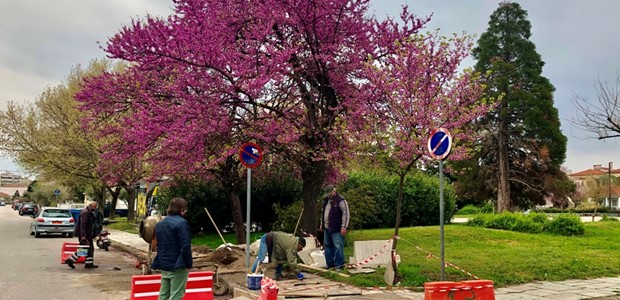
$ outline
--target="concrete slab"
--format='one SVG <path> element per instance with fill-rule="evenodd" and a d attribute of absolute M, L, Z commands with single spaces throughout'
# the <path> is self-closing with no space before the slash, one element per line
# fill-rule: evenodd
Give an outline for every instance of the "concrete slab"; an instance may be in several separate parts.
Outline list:
<path fill-rule="evenodd" d="M 356 263 L 364 260 L 382 251 L 385 251 L 375 257 L 370 261 L 363 266 L 366 267 L 374 267 L 385 266 L 391 263 L 391 257 L 390 252 L 392 245 L 393 240 L 380 240 L 358 241 L 354 241 L 354 255 Z"/>

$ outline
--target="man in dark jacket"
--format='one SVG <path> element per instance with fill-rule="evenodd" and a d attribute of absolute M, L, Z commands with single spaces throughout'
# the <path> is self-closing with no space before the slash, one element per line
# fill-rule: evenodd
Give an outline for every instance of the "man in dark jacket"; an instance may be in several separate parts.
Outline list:
<path fill-rule="evenodd" d="M 344 237 L 346 234 L 350 219 L 349 208 L 347 203 L 343 196 L 338 193 L 333 185 L 328 185 L 326 189 L 327 196 L 324 198 L 323 209 L 319 231 L 323 231 L 324 235 L 324 251 L 326 262 L 328 268 L 335 268 L 339 271 L 345 265 L 344 256 Z"/>
<path fill-rule="evenodd" d="M 152 268 L 161 270 L 161 286 L 159 294 L 159 300 L 179 300 L 183 298 L 188 277 L 189 270 L 193 264 L 191 249 L 191 231 L 188 223 L 183 217 L 187 209 L 187 201 L 182 198 L 173 198 L 170 203 L 167 210 L 167 216 L 155 225 L 155 239 L 157 254 L 152 264 Z"/>
<path fill-rule="evenodd" d="M 97 208 L 97 202 L 92 201 L 79 213 L 78 222 L 75 226 L 74 232 L 74 236 L 78 238 L 80 246 L 88 246 L 88 250 L 85 262 L 85 268 L 98 268 L 98 265 L 94 265 L 94 247 L 93 242 L 95 226 L 95 218 L 93 213 Z M 73 269 L 75 268 L 74 263 L 79 259 L 78 250 L 65 260 L 65 262 L 69 267 Z"/>

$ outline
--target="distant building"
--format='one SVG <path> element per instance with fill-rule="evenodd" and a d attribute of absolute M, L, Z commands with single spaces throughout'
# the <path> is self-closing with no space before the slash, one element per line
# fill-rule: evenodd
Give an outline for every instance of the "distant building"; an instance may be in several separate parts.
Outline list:
<path fill-rule="evenodd" d="M 599 164 L 596 164 L 590 169 L 568 174 L 568 178 L 574 182 L 576 186 L 576 190 L 577 198 L 586 199 L 590 201 L 593 200 L 592 195 L 587 195 L 588 190 L 598 189 L 598 200 L 606 207 L 610 207 L 613 209 L 619 209 L 619 204 L 618 200 L 620 197 L 620 187 L 612 184 L 609 190 L 609 182 L 610 176 L 616 177 L 620 177 L 620 169 L 610 169 Z"/>
<path fill-rule="evenodd" d="M 29 179 L 25 178 L 20 175 L 5 171 L 4 172 L 0 171 L 0 187 L 23 186 L 27 186 Z"/>

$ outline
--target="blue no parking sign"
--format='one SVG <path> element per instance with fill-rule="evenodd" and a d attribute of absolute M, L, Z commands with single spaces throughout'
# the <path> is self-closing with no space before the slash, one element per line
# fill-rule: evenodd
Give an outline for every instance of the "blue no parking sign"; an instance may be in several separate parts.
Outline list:
<path fill-rule="evenodd" d="M 428 141 L 428 148 L 430 156 L 436 159 L 441 160 L 445 159 L 450 153 L 452 144 L 452 139 L 451 135 L 447 129 L 443 128 L 439 128 L 433 130 L 430 135 Z"/>
<path fill-rule="evenodd" d="M 255 168 L 261 164 L 262 160 L 262 150 L 256 143 L 248 142 L 241 146 L 239 153 L 239 156 L 241 164 L 251 169 Z"/>

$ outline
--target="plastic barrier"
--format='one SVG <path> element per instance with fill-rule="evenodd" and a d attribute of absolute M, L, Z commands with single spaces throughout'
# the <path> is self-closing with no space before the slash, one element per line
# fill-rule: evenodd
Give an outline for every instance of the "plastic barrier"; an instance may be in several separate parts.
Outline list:
<path fill-rule="evenodd" d="M 446 281 L 444 282 L 429 282 L 424 284 L 425 291 L 424 300 L 448 300 L 448 299 L 452 300 L 456 299 L 455 294 L 460 291 L 458 283 L 450 281 Z"/>
<path fill-rule="evenodd" d="M 79 247 L 79 243 L 75 242 L 66 242 L 62 244 L 60 260 L 61 258 L 61 264 L 64 264 L 66 259 L 70 257 L 72 254 L 76 252 Z M 80 256 L 76 262 L 77 263 L 84 263 L 86 258 L 85 256 Z"/>
<path fill-rule="evenodd" d="M 464 281 L 460 282 L 462 298 L 458 298 L 465 300 L 469 299 L 484 300 L 495 300 L 494 289 L 494 285 L 493 281 L 489 280 L 473 280 L 471 281 Z"/>
<path fill-rule="evenodd" d="M 452 281 L 440 282 L 430 282 L 424 284 L 425 292 L 424 300 L 495 300 L 494 287 L 492 280 L 472 280 L 473 281 L 450 282 Z"/>
<path fill-rule="evenodd" d="M 213 272 L 209 271 L 203 272 L 190 272 L 186 286 L 186 292 L 183 298 L 185 300 L 197 300 L 201 299 L 209 300 L 213 300 L 214 298 L 212 290 L 213 282 Z M 130 300 L 156 300 L 158 299 L 161 282 L 161 274 L 157 274 L 155 275 L 137 275 L 132 277 Z"/>

